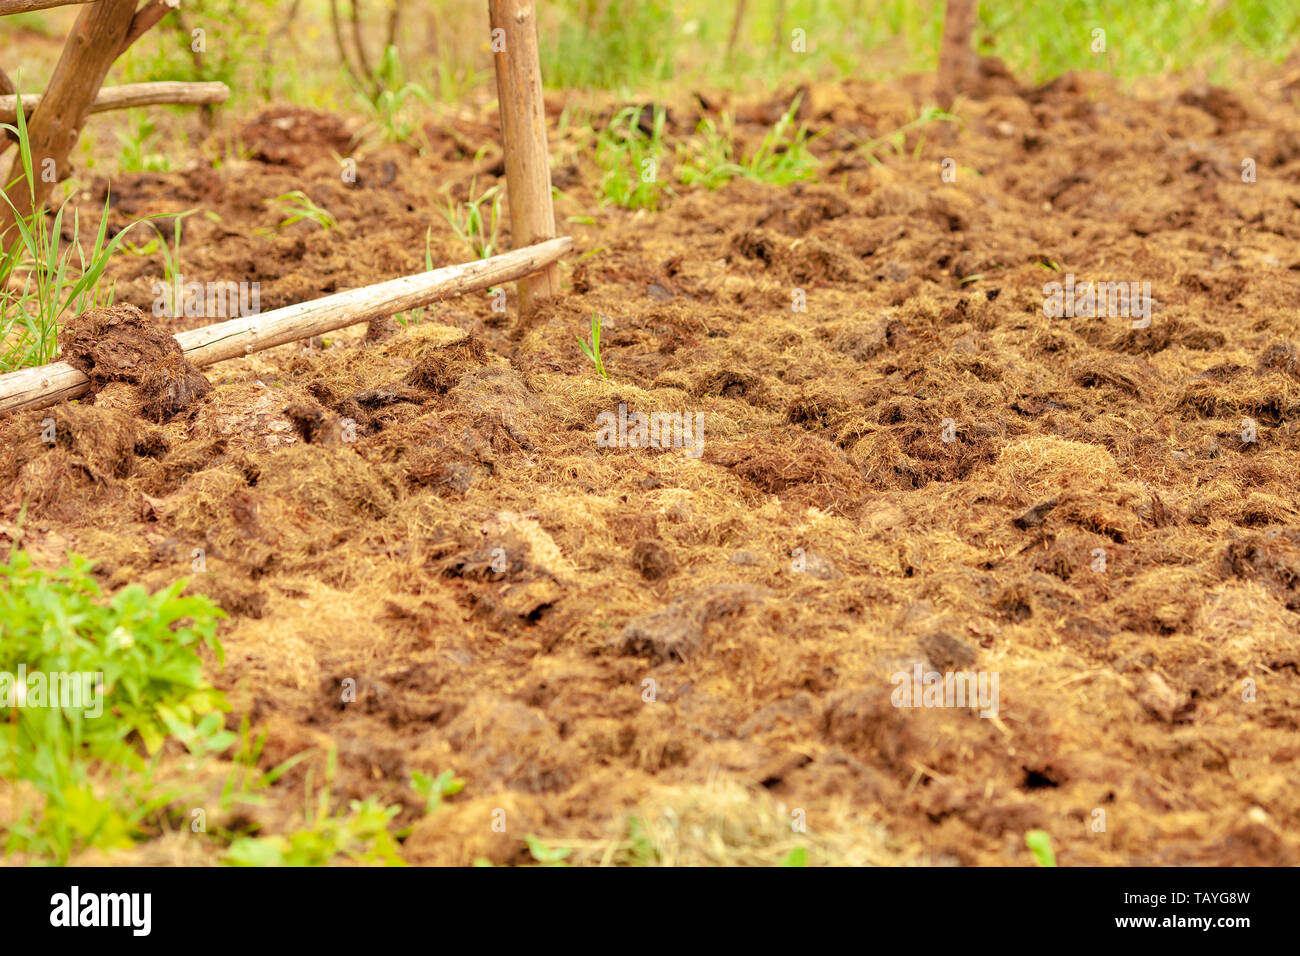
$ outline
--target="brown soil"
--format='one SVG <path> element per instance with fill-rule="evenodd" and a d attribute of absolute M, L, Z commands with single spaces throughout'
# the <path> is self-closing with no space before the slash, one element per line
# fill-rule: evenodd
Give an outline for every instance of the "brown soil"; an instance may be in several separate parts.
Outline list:
<path fill-rule="evenodd" d="M 719 831 L 733 862 L 773 862 L 761 848 L 792 845 L 790 822 L 805 812 L 814 861 L 1026 864 L 1025 830 L 1048 830 L 1062 864 L 1282 864 L 1300 862 L 1300 515 L 1296 493 L 1300 407 L 1300 119 L 1281 84 L 1240 97 L 1216 88 L 1137 100 L 1095 76 L 1067 76 L 1039 90 L 994 89 L 958 107 L 962 126 L 928 125 L 871 161 L 850 145 L 898 129 L 933 95 L 925 81 L 814 87 L 805 100 L 823 182 L 786 189 L 738 181 L 716 192 L 684 191 L 655 215 L 600 207 L 586 142 L 555 142 L 560 219 L 576 238 L 562 296 L 522 329 L 482 295 L 447 302 L 409 328 L 289 346 L 206 370 L 212 391 L 147 416 L 140 382 L 108 381 L 94 399 L 0 419 L 0 529 L 27 503 L 26 543 L 51 562 L 66 545 L 95 558 L 107 585 L 170 583 L 205 549 L 207 570 L 192 579 L 226 609 L 227 667 L 211 676 L 269 737 L 260 763 L 268 768 L 306 748 L 338 748 L 337 796 L 402 803 L 412 863 L 523 862 L 528 833 L 579 847 L 576 859 L 606 859 L 631 814 Z M 495 183 L 500 160 L 461 158 L 495 137 L 492 115 L 430 127 L 430 150 L 360 147 L 357 184 L 338 175 L 349 132 L 330 117 L 284 110 L 238 131 L 254 159 L 220 168 L 114 178 L 114 221 L 192 208 L 182 248 L 187 278 L 260 282 L 263 310 L 422 269 L 427 228 L 436 264 L 466 260 L 432 198 Z M 1149 328 L 1122 318 L 1044 318 L 1044 285 L 1069 273 L 1082 280 L 1150 281 L 1155 304 Z M 1000 711 L 892 707 L 891 674 L 924 669 L 997 672 Z M 702 413 L 704 452 L 597 447 L 598 414 L 628 410 Z M 301 188 L 340 221 L 335 231 L 304 223 L 279 231 L 263 199 Z M 292 826 L 320 757 L 287 774 L 258 818 L 271 832 Z M 409 775 L 453 770 L 467 781 L 463 792 L 426 819 Z M 117 266 L 118 299 L 149 309 L 158 261 L 128 257 Z M 594 311 L 605 316 L 605 383 L 576 346 Z M 740 133 L 755 143 L 789 96 L 741 110 Z M 56 419 L 57 443 L 41 442 L 43 418 Z M 1254 158 L 1259 181 L 1242 182 L 1242 158 Z M 673 113 L 688 131 L 699 103 Z"/>

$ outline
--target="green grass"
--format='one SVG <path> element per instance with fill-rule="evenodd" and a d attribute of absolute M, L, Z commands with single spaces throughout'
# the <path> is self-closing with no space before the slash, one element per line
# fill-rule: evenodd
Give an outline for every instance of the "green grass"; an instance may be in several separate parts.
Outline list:
<path fill-rule="evenodd" d="M 887 147 L 893 150 L 896 157 L 902 157 L 908 134 L 939 122 L 958 122 L 957 117 L 936 107 L 928 107 L 921 110 L 917 118 L 890 132 L 859 143 L 858 148 L 865 152 L 873 163 L 879 164 L 880 160 L 875 154 L 883 151 Z M 924 137 L 920 137 L 913 151 L 914 158 L 920 156 L 924 146 Z"/>
<path fill-rule="evenodd" d="M 126 249 L 133 254 L 146 257 L 156 252 L 162 253 L 164 273 L 164 288 L 159 300 L 155 305 L 155 309 L 162 307 L 162 314 L 169 316 L 178 316 L 184 314 L 184 301 L 174 301 L 177 288 L 177 280 L 181 275 L 181 251 L 183 231 L 183 220 L 199 210 L 189 210 L 184 212 L 153 217 L 159 219 L 173 218 L 173 245 L 169 246 L 165 236 L 155 223 L 150 222 L 155 231 L 155 237 L 143 246 L 138 247 L 129 242 L 125 243 Z"/>
<path fill-rule="evenodd" d="M 648 133 L 642 122 L 647 108 L 634 106 L 619 110 L 596 138 L 596 161 L 602 171 L 601 194 L 603 202 L 631 210 L 642 209 L 657 210 L 666 198 L 677 195 L 670 181 L 686 187 L 701 186 L 714 190 L 739 177 L 781 186 L 816 178 L 819 161 L 808 149 L 814 138 L 804 126 L 796 126 L 795 116 L 800 102 L 798 96 L 753 150 L 738 156 L 734 120 L 725 112 L 717 123 L 707 117 L 701 120 L 694 134 L 670 145 L 666 136 L 666 112 L 654 107 Z"/>
<path fill-rule="evenodd" d="M 41 203 L 30 217 L 19 217 L 0 249 L 0 373 L 50 362 L 57 351 L 57 334 L 68 316 L 113 302 L 113 287 L 102 280 L 104 271 L 131 227 L 108 239 L 109 204 L 107 199 L 90 249 L 80 241 L 80 216 L 74 209 L 70 230 L 77 238 L 67 242 L 63 238 L 66 203 L 55 211 L 51 222 L 47 222 L 47 207 Z M 34 168 L 26 122 L 20 109 L 16 125 L 0 124 L 0 128 L 16 135 L 22 176 L 10 188 L 25 189 L 34 204 L 36 178 L 42 172 Z M 0 200 L 13 210 L 14 206 L 7 192 L 0 192 Z"/>
<path fill-rule="evenodd" d="M 641 107 L 627 107 L 617 113 L 597 138 L 596 160 L 602 171 L 601 189 L 602 201 L 628 209 L 658 209 L 664 194 L 672 194 L 661 168 L 666 152 L 664 137 L 666 114 L 662 108 L 653 109 L 649 133 L 639 126 L 645 109 Z"/>
<path fill-rule="evenodd" d="M 0 680 L 0 706 L 5 712 L 5 729 L 0 732 L 0 776 L 25 797 L 15 819 L 0 828 L 7 852 L 26 852 L 61 862 L 81 847 L 124 847 L 143 834 L 145 821 L 175 796 L 152 784 L 156 758 L 168 738 L 181 742 L 196 759 L 225 750 L 236 738 L 224 728 L 225 697 L 202 679 L 201 645 L 223 658 L 215 627 L 224 614 L 205 597 L 183 597 L 184 579 L 152 595 L 139 586 L 128 586 L 110 597 L 101 593 L 85 560 L 71 555 L 68 564 L 53 572 L 38 570 L 24 551 L 14 548 L 0 570 L 0 672 L 12 676 Z M 52 675 L 67 675 L 80 683 L 80 697 L 53 699 Z M 38 699 L 32 677 L 39 674 L 50 694 Z"/>
<path fill-rule="evenodd" d="M 47 207 L 40 203 L 30 217 L 19 217 L 0 249 L 0 373 L 51 362 L 57 349 L 57 338 L 67 316 L 113 303 L 113 289 L 103 281 L 104 272 L 131 227 L 108 239 L 108 199 L 90 250 L 81 244 L 81 216 L 73 209 L 72 243 L 63 239 L 65 203 L 46 224 Z M 0 128 L 16 135 L 22 175 L 12 185 L 26 190 L 35 207 L 35 184 L 40 172 L 33 167 L 26 121 L 19 108 L 17 125 L 0 124 Z M 7 193 L 0 193 L 0 201 L 11 209 L 15 208 Z"/>
<path fill-rule="evenodd" d="M 467 246 L 476 259 L 486 259 L 496 254 L 501 216 L 501 185 L 490 187 L 477 197 L 473 197 L 475 186 L 472 182 L 470 189 L 471 199 L 457 204 L 449 198 L 439 207 L 442 214 L 459 240 Z M 431 267 L 431 257 L 427 257 Z"/>
<path fill-rule="evenodd" d="M 701 120 L 695 137 L 683 146 L 683 161 L 680 176 L 681 183 L 687 186 L 699 184 L 714 189 L 735 178 L 742 177 L 781 186 L 815 178 L 819 162 L 808 149 L 812 138 L 805 127 L 794 127 L 794 117 L 800 101 L 797 96 L 787 110 L 768 133 L 755 151 L 735 160 L 734 128 L 730 115 L 723 114 L 720 125 L 707 118 Z"/>
<path fill-rule="evenodd" d="M 421 122 L 428 116 L 428 108 L 433 102 L 432 96 L 423 85 L 407 81 L 397 47 L 390 45 L 386 49 L 377 69 L 377 78 L 381 86 L 373 99 L 363 93 L 358 93 L 358 100 L 380 130 L 384 141 L 392 143 L 408 143 L 420 132 L 422 137 Z"/>
<path fill-rule="evenodd" d="M 590 341 L 585 341 L 579 337 L 577 340 L 583 352 L 592 362 L 598 374 L 608 381 L 609 377 L 603 363 L 600 340 L 601 334 L 601 319 L 597 314 L 593 314 L 591 320 L 591 328 Z"/>
<path fill-rule="evenodd" d="M 303 221 L 311 222 L 326 230 L 337 228 L 338 223 L 334 216 L 325 209 L 317 204 L 302 190 L 294 190 L 264 201 L 268 204 L 275 206 L 282 216 L 276 227 L 281 230 Z"/>
<path fill-rule="evenodd" d="M 150 147 L 150 143 L 158 129 L 146 110 L 133 108 L 126 113 L 127 125 L 125 130 L 117 130 L 116 135 L 120 148 L 118 156 L 118 168 L 120 172 L 168 172 L 171 168 L 170 160 L 166 153 Z"/>
<path fill-rule="evenodd" d="M 750 90 L 756 78 L 767 82 L 804 77 L 887 79 L 904 73 L 935 70 L 943 17 L 942 0 L 750 0 L 733 55 L 725 56 L 736 4 L 686 0 L 673 4 L 568 0 L 554 4 L 543 33 L 543 72 L 549 87 L 602 87 L 622 94 L 656 92 L 674 86 L 705 84 Z M 1243 56 L 1279 62 L 1291 51 L 1300 28 L 1300 4 L 1295 0 L 1148 0 L 1138 4 L 1113 0 L 987 0 L 981 4 L 977 38 L 984 53 L 999 56 L 1023 79 L 1039 83 L 1069 70 L 1102 69 L 1125 79 L 1201 66 L 1217 83 L 1240 78 L 1234 67 Z M 1106 53 L 1092 51 L 1092 29 L 1106 30 Z M 791 31 L 797 27 L 806 34 L 806 53 L 792 50 Z"/>
<path fill-rule="evenodd" d="M 325 866 L 345 860 L 363 865 L 404 866 L 395 834 L 390 831 L 389 824 L 401 809 L 397 806 L 382 806 L 373 798 L 362 801 L 350 800 L 347 813 L 331 811 L 333 785 L 337 769 L 337 752 L 331 749 L 328 754 L 324 784 L 311 799 L 312 786 L 310 772 L 306 786 L 310 799 L 301 826 L 286 834 L 235 836 L 222 862 L 237 866 Z"/>
<path fill-rule="evenodd" d="M 404 328 L 420 323 L 425 318 L 426 314 L 436 311 L 436 306 L 419 306 L 406 313 L 399 313 L 394 316 L 395 321 Z M 432 226 L 426 230 L 425 270 L 430 271 L 434 270 L 432 250 Z"/>
<path fill-rule="evenodd" d="M 288 834 L 263 837 L 238 837 L 232 842 L 224 862 L 238 866 L 324 866 L 338 863 L 341 859 L 364 865 L 405 866 L 398 845 L 387 826 L 400 809 L 396 806 L 384 807 L 372 798 L 362 801 L 350 800 L 348 813 L 331 813 L 328 807 L 328 795 L 323 792 L 325 798 L 302 827 Z"/>
<path fill-rule="evenodd" d="M 1057 867 L 1056 859 L 1049 834 L 1041 830 L 1031 830 L 1026 833 L 1025 838 L 1026 845 L 1030 850 L 1038 867 Z"/>
<path fill-rule="evenodd" d="M 689 0 L 555 0 L 537 8 L 543 77 L 548 89 L 594 88 L 628 99 L 723 88 L 755 96 L 809 80 L 849 77 L 880 80 L 936 69 L 944 0 L 749 0 L 734 49 L 728 50 L 736 4 Z M 1300 33 L 1300 0 L 984 0 L 976 36 L 983 52 L 1001 57 L 1021 80 L 1040 83 L 1069 70 L 1101 69 L 1125 80 L 1196 67 L 1213 82 L 1241 84 L 1243 60 L 1283 61 Z M 350 100 L 356 85 L 338 61 L 327 0 L 304 0 L 291 27 L 284 21 L 289 5 L 270 0 L 193 0 L 136 43 L 124 59 L 126 81 L 165 79 L 224 80 L 232 87 L 231 114 L 279 99 L 327 110 Z M 434 19 L 408 3 L 391 60 L 385 48 L 384 16 L 369 17 L 362 31 L 378 73 L 391 72 L 379 85 L 395 94 L 374 113 L 386 139 L 417 135 L 412 119 L 425 92 L 444 103 L 464 103 L 482 92 L 494 97 L 493 59 L 481 5 L 443 5 Z M 192 53 L 190 28 L 207 28 L 207 52 Z M 1091 30 L 1106 30 L 1106 53 L 1091 50 Z M 798 28 L 806 35 L 806 52 L 792 50 L 791 31 Z M 237 44 L 222 40 L 237 33 Z"/>

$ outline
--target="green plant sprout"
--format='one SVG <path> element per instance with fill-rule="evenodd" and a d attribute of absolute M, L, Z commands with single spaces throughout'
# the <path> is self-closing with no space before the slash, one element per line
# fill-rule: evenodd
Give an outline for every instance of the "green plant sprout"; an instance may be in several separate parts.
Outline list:
<path fill-rule="evenodd" d="M 444 797 L 453 796 L 463 789 L 466 780 L 456 777 L 452 771 L 444 771 L 435 778 L 416 772 L 412 773 L 412 788 L 426 800 L 426 815 L 435 812 L 442 804 Z"/>
<path fill-rule="evenodd" d="M 109 204 L 107 197 L 92 247 L 87 251 L 80 241 L 80 216 L 74 209 L 71 233 L 79 238 L 63 243 L 65 203 L 57 211 L 46 229 L 46 205 L 35 203 L 36 179 L 27 125 L 20 105 L 15 125 L 0 124 L 0 128 L 17 138 L 22 176 L 14 185 L 25 182 L 34 212 L 29 215 L 16 215 L 13 230 L 0 245 L 0 372 L 51 362 L 57 348 L 57 335 L 67 315 L 113 304 L 113 287 L 102 283 L 104 270 L 123 242 L 131 225 L 108 240 Z M 0 191 L 0 198 L 11 211 L 18 213 L 7 192 Z"/>
<path fill-rule="evenodd" d="M 302 221 L 310 221 L 327 230 L 338 227 L 338 222 L 328 211 L 318 205 L 302 190 L 292 190 L 264 202 L 279 204 L 281 212 L 286 213 L 285 217 L 278 224 L 277 229 L 283 229 Z"/>
<path fill-rule="evenodd" d="M 422 306 L 413 309 L 407 313 L 399 313 L 394 317 L 398 324 L 405 328 L 418 323 L 422 321 L 428 307 Z M 426 230 L 426 240 L 425 263 L 426 271 L 432 271 L 434 267 L 431 246 L 432 238 L 432 226 Z"/>
<path fill-rule="evenodd" d="M 1057 867 L 1056 859 L 1049 834 L 1041 830 L 1031 830 L 1026 833 L 1025 838 L 1026 845 L 1030 850 L 1038 866 L 1043 867 Z"/>
<path fill-rule="evenodd" d="M 896 156 L 902 157 L 907 134 L 936 122 L 960 122 L 955 115 L 935 107 L 927 107 L 916 118 L 891 132 L 859 143 L 858 148 L 866 154 L 872 163 L 879 165 L 881 161 L 875 156 L 875 152 L 885 146 L 891 147 Z M 914 159 L 919 157 L 925 139 L 923 139 L 918 142 L 913 154 Z"/>
<path fill-rule="evenodd" d="M 449 198 L 440 210 L 458 239 L 467 245 L 474 256 L 479 259 L 490 258 L 496 251 L 500 223 L 501 205 L 500 185 L 489 188 L 479 196 L 458 204 L 453 203 Z M 471 183 L 470 194 L 472 198 L 477 181 Z M 489 212 L 485 214 L 482 207 L 488 203 Z"/>
<path fill-rule="evenodd" d="M 664 139 L 666 112 L 662 107 L 652 110 L 651 127 L 648 135 L 640 126 L 643 107 L 628 107 L 618 112 L 597 139 L 596 160 L 603 172 L 601 191 L 604 202 L 628 209 L 646 208 L 656 210 L 665 191 L 672 193 L 664 184 L 659 165 L 665 152 Z"/>
<path fill-rule="evenodd" d="M 597 372 L 608 381 L 609 376 L 604 366 L 600 347 L 601 319 L 597 314 L 592 314 L 590 343 L 584 341 L 581 337 L 577 337 L 578 343 L 586 355 L 594 364 Z"/>
<path fill-rule="evenodd" d="M 373 113 L 375 123 L 379 126 L 386 141 L 394 143 L 407 143 L 420 128 L 418 120 L 411 117 L 406 107 L 409 100 L 416 100 L 425 107 L 433 106 L 433 98 L 426 88 L 416 83 L 404 81 L 404 72 L 396 45 L 388 45 L 385 50 L 376 72 L 380 90 L 373 98 L 362 94 L 358 96 L 359 101 Z M 415 110 L 415 116 L 423 115 L 424 110 Z"/>
<path fill-rule="evenodd" d="M 723 114 L 718 124 L 707 118 L 703 119 L 697 128 L 695 140 L 683 147 L 683 160 L 680 178 L 683 185 L 702 185 L 710 189 L 718 188 L 735 178 L 747 178 L 755 181 L 784 186 L 795 182 L 814 178 L 819 162 L 808 147 L 817 136 L 810 136 L 805 126 L 794 129 L 794 119 L 801 100 L 797 95 L 785 112 L 764 137 L 758 148 L 738 161 L 734 159 L 735 147 L 734 122 L 730 114 Z"/>
<path fill-rule="evenodd" d="M 170 172 L 170 161 L 164 153 L 148 151 L 147 142 L 157 133 L 156 125 L 144 110 L 133 109 L 127 111 L 128 130 L 124 131 L 117 131 L 116 136 L 121 147 L 118 158 L 119 170 L 123 172 Z"/>
<path fill-rule="evenodd" d="M 91 563 L 72 554 L 66 566 L 52 572 L 39 570 L 24 551 L 14 547 L 0 569 L 0 659 L 24 662 L 30 674 L 68 675 L 58 690 L 50 677 L 50 706 L 17 706 L 18 684 L 0 679 L 0 703 L 11 715 L 0 735 L 0 776 L 31 785 L 35 803 L 16 807 L 0 826 L 6 852 L 33 852 L 64 863 L 73 851 L 92 846 L 108 849 L 129 845 L 144 829 L 143 818 L 164 809 L 173 797 L 153 786 L 153 774 L 167 737 L 181 741 L 197 760 L 225 751 L 237 738 L 225 729 L 221 713 L 230 710 L 222 693 L 204 682 L 199 645 L 206 646 L 220 662 L 223 654 L 216 636 L 217 621 L 225 615 L 204 596 L 182 596 L 185 579 L 152 595 L 136 584 L 105 598 L 90 573 Z"/>

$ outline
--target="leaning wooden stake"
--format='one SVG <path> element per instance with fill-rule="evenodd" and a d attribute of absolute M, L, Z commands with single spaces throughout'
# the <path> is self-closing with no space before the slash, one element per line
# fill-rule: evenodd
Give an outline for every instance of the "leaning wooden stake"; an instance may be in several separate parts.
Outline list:
<path fill-rule="evenodd" d="M 89 114 L 148 105 L 168 104 L 173 105 L 202 105 L 223 103 L 229 98 L 230 90 L 223 82 L 156 81 L 101 88 L 89 108 Z M 0 122 L 14 124 L 17 117 L 18 95 L 0 95 Z M 42 93 L 23 94 L 22 99 L 25 115 L 31 114 L 44 98 Z"/>
<path fill-rule="evenodd" d="M 0 0 L 0 16 L 4 16 L 67 5 L 84 4 L 95 0 Z"/>
<path fill-rule="evenodd" d="M 534 3 L 524 0 L 488 0 L 505 160 L 508 201 L 514 246 L 529 245 L 552 237 L 556 234 L 536 22 Z M 521 315 L 529 315 L 538 303 L 560 292 L 559 266 L 553 265 L 538 276 L 522 280 L 518 285 Z"/>
<path fill-rule="evenodd" d="M 467 264 L 450 266 L 333 295 L 249 317 L 243 317 L 183 332 L 175 336 L 189 362 L 200 367 L 332 331 L 382 316 L 390 316 L 445 299 L 544 271 L 573 247 L 572 238 L 562 237 Z M 0 375 L 0 412 L 43 407 L 84 394 L 90 384 L 86 376 L 64 361 Z"/>
<path fill-rule="evenodd" d="M 64 178 L 69 156 L 109 69 L 121 50 L 136 11 L 136 0 L 99 0 L 83 8 L 65 45 L 40 105 L 33 113 L 28 125 L 33 166 L 37 173 L 34 182 L 28 183 L 23 177 L 22 158 L 16 155 L 8 177 L 0 185 L 13 183 L 7 194 L 18 215 L 26 219 L 49 196 L 54 180 Z M 14 240 L 9 234 L 14 221 L 14 209 L 7 203 L 0 203 L 0 246 Z M 54 176 L 44 176 L 46 163 L 52 163 Z"/>
<path fill-rule="evenodd" d="M 978 0 L 947 0 L 941 45 L 938 78 L 938 104 L 944 110 L 950 109 L 958 93 L 964 91 L 978 69 L 978 59 L 972 43 L 978 5 Z"/>

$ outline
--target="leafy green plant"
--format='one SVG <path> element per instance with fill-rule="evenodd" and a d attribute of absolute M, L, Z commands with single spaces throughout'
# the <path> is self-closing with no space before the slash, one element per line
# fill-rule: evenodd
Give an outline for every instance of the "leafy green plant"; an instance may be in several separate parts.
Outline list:
<path fill-rule="evenodd" d="M 0 241 L 0 372 L 51 362 L 56 351 L 58 333 L 68 315 L 113 303 L 113 288 L 101 282 L 104 271 L 131 227 L 108 239 L 109 204 L 107 198 L 91 249 L 87 250 L 80 240 L 80 215 L 74 210 L 70 230 L 76 238 L 66 243 L 63 238 L 66 204 L 60 206 L 47 226 L 47 207 L 35 204 L 36 177 L 25 118 L 19 108 L 16 125 L 0 124 L 0 128 L 17 136 L 22 176 L 13 186 L 27 189 L 34 211 L 30 216 L 16 216 L 13 230 Z M 7 192 L 0 191 L 0 202 L 17 212 Z"/>
<path fill-rule="evenodd" d="M 170 162 L 165 153 L 148 150 L 147 144 L 157 131 L 156 125 L 149 117 L 148 113 L 141 109 L 127 110 L 127 129 L 117 131 L 116 136 L 121 147 L 118 156 L 119 171 L 132 172 L 148 171 L 165 172 L 170 170 Z"/>
<path fill-rule="evenodd" d="M 331 791 L 337 765 L 337 753 L 332 749 L 328 755 L 325 784 L 316 795 L 314 805 L 307 808 L 302 827 L 286 835 L 278 834 L 264 837 L 240 836 L 233 840 L 224 860 L 230 866 L 324 866 L 336 862 L 341 857 L 363 865 L 404 866 L 395 836 L 389 831 L 389 824 L 400 808 L 396 806 L 383 807 L 373 798 L 362 801 L 350 800 L 348 813 L 331 813 Z M 309 795 L 312 788 L 309 775 L 307 788 Z"/>
<path fill-rule="evenodd" d="M 197 757 L 224 751 L 236 738 L 223 728 L 224 696 L 202 680 L 201 644 L 223 659 L 215 625 L 224 614 L 205 597 L 183 597 L 184 579 L 153 595 L 134 585 L 105 598 L 90 573 L 91 563 L 72 554 L 66 566 L 51 572 L 36 569 L 27 553 L 14 547 L 0 571 L 0 705 L 9 712 L 4 732 L 0 732 L 0 777 L 26 784 L 34 798 L 13 824 L 5 824 L 7 848 L 50 854 L 64 860 L 78 845 L 119 846 L 129 842 L 144 815 L 160 806 L 155 800 L 137 795 L 136 787 L 151 778 L 153 761 L 168 736 L 179 740 Z M 116 792 L 116 800 L 104 801 L 104 792 Z"/>
<path fill-rule="evenodd" d="M 422 306 L 413 309 L 407 313 L 400 313 L 394 316 L 398 324 L 405 328 L 417 324 L 423 320 L 427 309 L 434 308 Z M 432 271 L 434 267 L 431 244 L 432 240 L 432 226 L 426 230 L 426 240 L 425 263 L 426 271 Z"/>
<path fill-rule="evenodd" d="M 175 301 L 178 285 L 177 281 L 181 274 L 181 250 L 184 218 L 194 214 L 198 210 L 190 210 L 151 218 L 155 219 L 173 218 L 173 245 L 169 246 L 165 235 L 155 222 L 150 223 L 155 232 L 155 237 L 142 246 L 137 246 L 129 242 L 125 242 L 125 248 L 134 255 L 147 256 L 159 251 L 162 255 L 165 287 L 163 293 L 163 299 L 166 305 L 166 315 L 173 316 L 181 314 L 183 302 Z"/>
<path fill-rule="evenodd" d="M 800 846 L 791 849 L 781 861 L 780 866 L 785 867 L 806 867 L 808 864 L 808 851 L 806 847 Z"/>
<path fill-rule="evenodd" d="M 664 136 L 666 113 L 661 107 L 652 109 L 649 133 L 640 126 L 644 107 L 628 107 L 618 112 L 597 138 L 596 160 L 603 172 L 601 191 L 604 202 L 630 209 L 657 209 L 665 192 L 672 194 L 664 182 L 659 165 L 665 153 Z"/>
<path fill-rule="evenodd" d="M 734 122 L 729 114 L 723 114 L 718 125 L 708 118 L 703 119 L 697 128 L 695 139 L 683 147 L 684 155 L 680 176 L 683 186 L 700 185 L 715 189 L 734 179 L 741 177 L 782 186 L 798 181 L 815 178 L 819 162 L 808 148 L 814 138 L 804 126 L 795 127 L 794 120 L 800 100 L 797 96 L 787 110 L 767 134 L 753 153 L 734 160 Z"/>
<path fill-rule="evenodd" d="M 321 814 L 312 819 L 308 825 L 289 834 L 264 837 L 239 837 L 234 840 L 225 859 L 226 864 L 241 866 L 324 866 L 335 862 L 340 856 L 357 863 L 372 865 L 401 866 L 405 864 L 400 855 L 396 841 L 388 830 L 389 823 L 399 810 L 397 806 L 383 807 L 372 798 L 365 801 L 350 801 L 348 814 Z"/>
<path fill-rule="evenodd" d="M 302 190 L 293 190 L 264 201 L 270 204 L 276 204 L 284 217 L 279 222 L 277 228 L 283 229 L 302 221 L 310 221 L 326 230 L 337 228 L 339 222 L 326 210 L 317 204 Z"/>
<path fill-rule="evenodd" d="M 131 56 L 122 58 L 126 82 L 154 80 L 160 77 L 188 81 L 221 81 L 230 86 L 237 99 L 248 91 L 260 91 L 267 98 L 275 80 L 285 83 L 292 81 L 295 71 L 282 69 L 283 60 L 268 53 L 280 0 L 189 0 L 174 13 L 169 13 L 153 32 L 131 48 Z M 217 38 L 238 37 L 239 42 L 221 42 Z M 196 31 L 201 31 L 201 46 Z"/>
<path fill-rule="evenodd" d="M 412 774 L 412 788 L 426 800 L 426 814 L 432 813 L 440 807 L 444 798 L 458 793 L 463 789 L 465 780 L 455 777 L 453 771 L 444 771 L 435 778 L 416 772 Z"/>
<path fill-rule="evenodd" d="M 471 199 L 456 205 L 450 198 L 439 209 L 459 240 L 467 245 L 473 255 L 480 260 L 494 255 L 497 247 L 501 210 L 501 193 L 499 185 L 489 188 L 476 198 L 472 198 L 476 183 L 471 183 L 470 191 Z"/>
<path fill-rule="evenodd" d="M 601 329 L 601 318 L 596 314 L 592 314 L 590 342 L 584 341 L 580 336 L 577 340 L 584 353 L 594 364 L 597 372 L 608 381 L 609 376 L 604 366 L 601 351 L 600 341 Z"/>
<path fill-rule="evenodd" d="M 535 861 L 544 866 L 566 866 L 565 860 L 572 852 L 572 848 L 567 847 L 549 846 L 533 835 L 527 835 L 526 840 L 530 853 Z"/>
<path fill-rule="evenodd" d="M 224 783 L 221 795 L 221 808 L 227 811 L 237 804 L 261 805 L 266 802 L 263 792 L 273 785 L 290 769 L 312 756 L 313 751 L 309 749 L 298 752 L 270 770 L 263 772 L 258 770 L 257 765 L 268 735 L 266 730 L 255 736 L 251 732 L 249 717 L 242 718 L 239 732 L 235 739 L 239 745 L 231 755 L 232 766 Z M 225 834 L 229 838 L 233 839 L 233 835 Z"/>
<path fill-rule="evenodd" d="M 861 142 L 857 147 L 867 154 L 872 163 L 879 165 L 880 161 L 875 154 L 887 146 L 891 148 L 896 156 L 901 157 L 909 133 L 938 122 L 958 122 L 958 117 L 935 107 L 927 107 L 916 118 L 889 133 Z M 913 152 L 913 158 L 919 157 L 924 145 L 924 137 L 917 142 Z"/>
<path fill-rule="evenodd" d="M 673 52 L 681 27 L 681 3 L 664 0 L 616 0 L 598 3 L 586 0 L 554 6 L 567 8 L 569 15 L 561 20 L 557 29 L 544 31 L 542 41 L 546 46 L 543 57 L 548 66 L 548 80 L 560 87 L 581 87 L 620 88 L 639 80 L 669 79 L 673 74 Z"/>
<path fill-rule="evenodd" d="M 405 81 L 403 69 L 396 46 L 388 45 L 375 72 L 379 87 L 374 97 L 359 93 L 357 98 L 369 112 L 387 142 L 400 143 L 409 142 L 415 133 L 421 129 L 420 120 L 427 113 L 419 106 L 428 107 L 433 104 L 433 98 L 427 89 L 419 84 Z"/>
<path fill-rule="evenodd" d="M 1026 845 L 1030 850 L 1038 866 L 1043 867 L 1057 867 L 1056 859 L 1049 834 L 1041 830 L 1031 830 L 1026 833 L 1025 838 Z"/>

